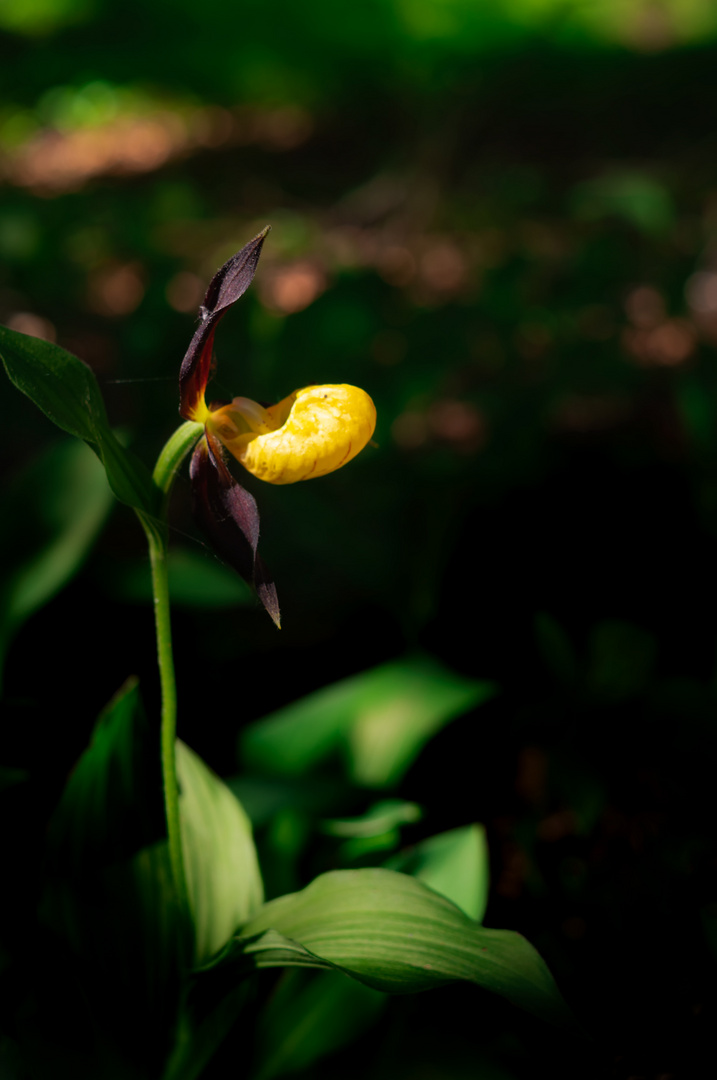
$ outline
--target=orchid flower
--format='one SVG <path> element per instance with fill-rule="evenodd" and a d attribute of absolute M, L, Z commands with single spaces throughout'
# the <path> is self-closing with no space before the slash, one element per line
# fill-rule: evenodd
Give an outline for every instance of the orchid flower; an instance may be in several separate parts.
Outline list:
<path fill-rule="evenodd" d="M 213 344 L 217 323 L 250 286 L 269 227 L 265 229 L 228 261 L 212 279 L 199 312 L 200 322 L 180 368 L 180 416 L 204 425 L 204 433 L 194 451 L 190 468 L 197 520 L 221 555 L 251 584 L 274 622 L 280 626 L 276 589 L 258 552 L 259 518 L 255 498 L 238 483 L 226 464 L 226 451 L 256 477 L 273 484 L 287 484 L 325 475 L 345 465 L 365 447 L 373 435 L 377 415 L 372 399 L 363 390 L 346 384 L 303 387 L 273 406 L 265 406 L 242 396 L 227 404 L 206 405 L 205 392 L 212 366 Z"/>

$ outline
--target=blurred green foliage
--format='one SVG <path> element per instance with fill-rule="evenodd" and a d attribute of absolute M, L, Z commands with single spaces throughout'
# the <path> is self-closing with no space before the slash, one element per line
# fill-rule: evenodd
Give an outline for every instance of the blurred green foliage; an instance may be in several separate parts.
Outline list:
<path fill-rule="evenodd" d="M 2 514 L 5 525 L 1 538 L 3 574 L 0 631 L 0 662 L 12 636 L 32 613 L 42 607 L 81 567 L 104 524 L 110 508 L 111 494 L 103 468 L 91 452 L 81 444 L 67 443 L 51 447 L 22 471 L 4 494 Z"/>
<path fill-rule="evenodd" d="M 394 786 L 405 774 L 425 744 L 451 719 L 490 698 L 496 691 L 492 684 L 465 680 L 425 657 L 411 657 L 358 675 L 296 702 L 242 731 L 240 753 L 247 766 L 269 775 L 301 775 L 339 756 L 347 760 L 347 773 L 352 781 L 369 788 Z"/>
<path fill-rule="evenodd" d="M 715 682 L 714 549 L 717 524 L 716 14 L 709 0 L 595 2 L 384 0 L 346 10 L 318 0 L 308 4 L 4 0 L 0 15 L 0 322 L 56 340 L 93 367 L 117 423 L 149 464 L 176 423 L 177 375 L 204 285 L 219 264 L 267 222 L 273 227 L 253 289 L 220 328 L 215 399 L 244 394 L 268 402 L 307 382 L 354 382 L 370 391 L 378 407 L 377 447 L 319 484 L 255 491 L 262 513 L 262 548 L 278 583 L 285 627 L 279 636 L 212 559 L 190 522 L 187 485 L 180 480 L 174 504 L 177 604 L 175 630 L 183 736 L 223 775 L 235 773 L 237 734 L 249 743 L 262 717 L 320 703 L 328 684 L 411 666 L 404 656 L 432 655 L 465 687 L 496 681 L 501 694 L 417 740 L 384 794 L 423 813 L 372 836 L 329 836 L 326 821 L 366 822 L 378 813 L 372 777 L 330 755 L 309 775 L 270 770 L 231 780 L 256 825 L 272 896 L 338 864 L 424 858 L 428 838 L 485 823 L 492 868 L 487 923 L 519 927 L 546 957 L 567 996 L 601 1041 L 596 1057 L 614 1075 L 693 1074 L 714 1058 L 715 984 Z M 47 573 L 31 575 L 46 605 L 26 604 L 6 661 L 4 775 L 19 778 L 1 796 L 22 827 L 5 841 L 7 866 L 23 866 L 111 688 L 137 670 L 154 715 L 151 619 L 140 606 L 142 544 L 127 513 L 117 506 L 91 558 L 86 552 L 107 508 L 99 491 L 80 537 L 62 531 L 67 502 L 32 478 L 38 454 L 56 454 L 52 427 L 7 384 L 0 396 L 0 449 L 11 487 L 2 520 L 4 598 L 16 594 L 37 551 Z M 548 1037 L 480 998 L 468 1030 L 459 1023 L 464 1000 L 447 994 L 378 1008 L 355 1001 L 355 1031 L 376 1015 L 375 1034 L 324 1064 L 309 1036 L 292 1058 L 306 1076 L 417 1077 L 434 1065 L 445 1076 L 525 1077 L 547 1060 L 554 1075 L 575 1075 L 575 1060 Z M 299 1019 L 318 1014 L 331 1026 L 332 992 L 302 973 L 280 989 Z M 277 1049 L 264 1075 L 279 1075 L 287 1033 L 268 1012 L 262 1037 Z M 16 925 L 36 900 L 33 874 L 23 872 Z M 58 726 L 53 703 L 71 687 L 75 711 Z M 230 1039 L 216 1076 L 237 1051 Z"/>

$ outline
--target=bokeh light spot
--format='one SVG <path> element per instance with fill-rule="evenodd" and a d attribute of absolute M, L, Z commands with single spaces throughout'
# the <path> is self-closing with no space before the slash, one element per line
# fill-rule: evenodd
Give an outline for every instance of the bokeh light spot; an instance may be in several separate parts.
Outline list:
<path fill-rule="evenodd" d="M 171 278 L 166 287 L 165 294 L 169 305 L 175 310 L 182 313 L 189 313 L 197 310 L 204 296 L 205 284 L 199 276 L 188 271 L 180 271 Z"/>
<path fill-rule="evenodd" d="M 27 335 L 54 343 L 57 339 L 57 333 L 54 324 L 48 319 L 31 312 L 20 311 L 13 314 L 7 319 L 7 326 L 11 329 Z"/>
<path fill-rule="evenodd" d="M 325 289 L 327 284 L 323 270 L 315 264 L 308 261 L 303 261 L 279 268 L 265 276 L 260 285 L 260 293 L 263 303 L 271 310 L 285 314 L 292 314 L 302 311 L 317 299 Z"/>
<path fill-rule="evenodd" d="M 144 276 L 141 265 L 136 262 L 124 264 L 117 264 L 104 267 L 91 275 L 88 280 L 88 303 L 91 309 L 102 315 L 113 317 L 124 316 L 134 311 L 142 301 L 145 290 Z"/>

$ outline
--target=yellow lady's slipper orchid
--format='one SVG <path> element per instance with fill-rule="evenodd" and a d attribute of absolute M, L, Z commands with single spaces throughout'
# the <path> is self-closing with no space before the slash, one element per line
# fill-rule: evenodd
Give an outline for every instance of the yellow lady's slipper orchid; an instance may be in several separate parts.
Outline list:
<path fill-rule="evenodd" d="M 276 405 L 265 409 L 249 399 L 235 398 L 231 404 L 209 413 L 206 424 L 230 453 L 253 475 L 271 484 L 287 484 L 325 475 L 341 467 L 354 458 L 365 446 L 374 432 L 377 415 L 372 400 L 363 390 L 344 384 L 306 387 L 295 392 Z"/>
<path fill-rule="evenodd" d="M 257 552 L 259 518 L 254 498 L 240 486 L 228 470 L 222 452 L 223 447 L 253 475 L 271 484 L 287 484 L 325 475 L 347 464 L 366 446 L 375 431 L 376 411 L 370 396 L 360 389 L 346 384 L 303 387 L 275 405 L 265 407 L 247 398 L 237 397 L 231 403 L 208 408 L 204 396 L 211 368 L 214 334 L 219 320 L 247 289 L 254 275 L 268 227 L 227 262 L 212 279 L 200 311 L 200 322 L 180 369 L 180 415 L 205 425 L 205 433 L 194 451 L 190 471 L 195 497 L 195 513 L 221 553 L 254 587 L 270 615 L 279 625 L 279 612 L 275 588 Z"/>

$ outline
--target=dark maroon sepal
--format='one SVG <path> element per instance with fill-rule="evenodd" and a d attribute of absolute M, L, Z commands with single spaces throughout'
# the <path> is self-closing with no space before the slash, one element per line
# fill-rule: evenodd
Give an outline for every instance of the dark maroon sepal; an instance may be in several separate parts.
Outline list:
<path fill-rule="evenodd" d="M 200 322 L 180 367 L 180 415 L 186 419 L 194 419 L 194 412 L 204 393 L 210 375 L 214 334 L 217 324 L 230 307 L 246 292 L 254 277 L 264 241 L 271 227 L 267 227 L 225 263 L 211 281 L 199 312 Z"/>
<path fill-rule="evenodd" d="M 194 451 L 190 466 L 190 475 L 194 498 L 194 516 L 221 558 L 231 565 L 255 590 L 264 607 L 276 625 L 280 628 L 280 613 L 275 585 L 263 561 L 257 553 L 259 534 L 259 514 L 254 497 L 236 481 L 224 463 L 218 445 L 212 447 L 206 436 L 201 438 Z"/>

